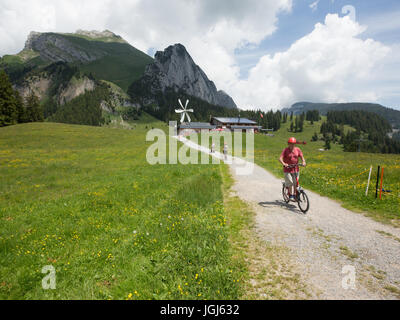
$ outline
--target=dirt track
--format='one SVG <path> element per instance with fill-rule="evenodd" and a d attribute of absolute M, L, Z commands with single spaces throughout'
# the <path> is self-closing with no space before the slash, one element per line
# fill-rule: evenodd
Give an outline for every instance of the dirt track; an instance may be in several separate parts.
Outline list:
<path fill-rule="evenodd" d="M 282 182 L 264 169 L 256 165 L 251 174 L 243 175 L 238 174 L 236 168 L 243 166 L 243 162 L 227 157 L 235 182 L 233 189 L 239 197 L 250 204 L 256 213 L 256 231 L 259 237 L 271 245 L 288 247 L 290 259 L 296 271 L 311 290 L 311 297 L 318 299 L 400 299 L 400 229 L 381 224 L 361 214 L 353 212 L 343 208 L 336 202 L 307 190 L 311 205 L 310 210 L 305 214 L 301 213 L 296 203 L 285 204 L 282 199 L 281 190 Z M 349 269 L 343 269 L 354 267 L 355 275 L 355 289 L 344 289 L 342 285 L 343 278 L 349 275 Z M 191 147 L 207 152 L 207 150 L 184 139 L 183 142 Z M 219 152 L 212 154 L 218 158 L 224 158 Z"/>

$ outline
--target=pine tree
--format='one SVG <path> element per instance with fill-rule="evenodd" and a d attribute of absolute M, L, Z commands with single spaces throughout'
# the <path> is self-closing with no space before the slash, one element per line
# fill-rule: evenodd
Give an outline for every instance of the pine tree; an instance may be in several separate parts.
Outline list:
<path fill-rule="evenodd" d="M 302 132 L 303 131 L 304 117 L 300 117 L 298 125 L 298 132 Z"/>
<path fill-rule="evenodd" d="M 314 141 L 318 141 L 318 136 L 317 132 L 314 132 L 314 135 L 313 135 L 311 140 Z"/>
<path fill-rule="evenodd" d="M 324 149 L 326 150 L 330 150 L 331 148 L 330 142 L 330 138 L 327 136 L 325 140 L 325 144 Z"/>
<path fill-rule="evenodd" d="M 27 98 L 26 101 L 27 121 L 31 122 L 42 121 L 43 121 L 43 111 L 41 106 L 40 105 L 38 97 L 33 93 L 35 92 L 31 92 Z"/>
<path fill-rule="evenodd" d="M 293 122 L 292 120 L 290 127 L 290 131 L 293 132 L 294 126 Z"/>
<path fill-rule="evenodd" d="M 23 123 L 28 121 L 27 118 L 26 110 L 24 104 L 23 99 L 17 90 L 15 90 L 14 93 L 15 98 L 16 102 L 17 115 L 17 119 L 18 123 Z"/>
<path fill-rule="evenodd" d="M 17 102 L 14 95 L 14 91 L 7 75 L 3 69 L 0 72 L 0 127 L 3 126 L 12 125 L 17 123 L 18 119 L 17 106 Z"/>

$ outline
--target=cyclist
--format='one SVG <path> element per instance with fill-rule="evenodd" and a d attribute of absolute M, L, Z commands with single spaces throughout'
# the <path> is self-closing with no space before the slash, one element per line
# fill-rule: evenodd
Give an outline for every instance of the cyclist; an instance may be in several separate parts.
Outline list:
<path fill-rule="evenodd" d="M 228 148 L 228 146 L 226 142 L 225 141 L 223 151 L 224 155 L 224 159 L 227 160 Z"/>
<path fill-rule="evenodd" d="M 288 141 L 288 147 L 283 150 L 279 159 L 280 163 L 284 166 L 283 171 L 284 169 L 285 181 L 285 186 L 289 188 L 290 201 L 295 201 L 295 190 L 294 190 L 298 176 L 299 172 L 299 167 L 289 167 L 287 166 L 298 164 L 298 158 L 301 158 L 303 166 L 306 166 L 306 162 L 302 152 L 299 147 L 295 147 L 296 141 L 295 137 L 291 137 Z"/>

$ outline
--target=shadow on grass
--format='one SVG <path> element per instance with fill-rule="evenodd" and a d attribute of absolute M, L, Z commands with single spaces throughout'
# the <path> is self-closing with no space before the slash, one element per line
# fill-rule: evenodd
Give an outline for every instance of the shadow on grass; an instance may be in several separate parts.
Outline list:
<path fill-rule="evenodd" d="M 257 204 L 265 208 L 277 207 L 284 208 L 285 208 L 293 212 L 298 214 L 302 214 L 302 213 L 298 208 L 297 206 L 291 203 L 287 203 L 282 200 L 277 200 L 273 201 L 265 202 L 260 202 Z"/>

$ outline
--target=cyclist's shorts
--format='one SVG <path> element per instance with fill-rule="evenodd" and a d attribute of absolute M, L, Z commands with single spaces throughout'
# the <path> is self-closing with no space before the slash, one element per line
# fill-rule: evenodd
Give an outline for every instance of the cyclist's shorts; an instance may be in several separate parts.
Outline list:
<path fill-rule="evenodd" d="M 298 177 L 299 172 L 295 173 L 288 173 L 286 172 L 284 173 L 285 177 L 285 186 L 287 187 L 291 187 L 292 185 L 296 185 L 296 177 Z"/>

